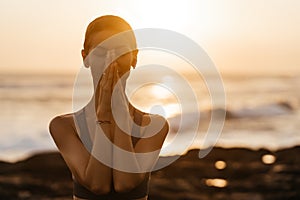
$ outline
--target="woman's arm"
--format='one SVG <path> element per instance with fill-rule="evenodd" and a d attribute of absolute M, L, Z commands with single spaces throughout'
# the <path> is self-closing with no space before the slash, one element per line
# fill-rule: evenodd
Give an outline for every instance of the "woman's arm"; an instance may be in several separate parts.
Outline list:
<path fill-rule="evenodd" d="M 100 124 L 95 124 L 95 130 L 91 130 L 95 134 L 83 133 L 85 134 L 94 135 L 92 148 L 90 152 L 86 149 L 78 135 L 75 124 L 75 116 L 71 115 L 66 115 L 58 116 L 51 120 L 49 126 L 49 130 L 61 154 L 76 180 L 88 189 L 97 194 L 104 194 L 109 192 L 111 188 L 112 178 L 112 171 L 111 167 L 108 167 L 99 161 L 100 159 L 94 158 L 101 154 L 105 154 L 107 160 L 105 161 L 112 163 L 112 146 L 106 145 L 104 146 L 109 146 L 109 148 L 104 149 L 100 135 L 98 135 L 103 133 L 96 130 L 98 125 Z M 96 89 L 95 94 L 96 99 L 95 106 L 97 119 L 106 121 L 110 119 L 108 103 L 110 100 L 109 96 L 111 92 L 111 86 L 107 85 L 112 78 L 112 74 L 108 73 L 109 77 L 101 78 Z M 103 124 L 101 127 L 106 137 L 112 142 L 111 124 Z M 93 104 L 89 104 L 86 106 L 93 106 Z M 96 123 L 96 119 L 92 123 Z M 88 110 L 94 110 L 92 109 L 85 109 Z"/>
<path fill-rule="evenodd" d="M 60 152 L 73 175 L 78 182 L 93 192 L 97 194 L 104 194 L 110 191 L 112 176 L 112 169 L 104 165 L 92 156 L 87 150 L 80 140 L 77 134 L 75 127 L 74 121 L 72 116 L 58 116 L 51 120 L 49 126 L 49 130 Z M 95 140 L 93 147 L 93 149 L 98 146 L 99 146 Z M 106 152 L 109 153 L 109 151 Z"/>
<path fill-rule="evenodd" d="M 162 117 L 158 115 L 151 117 L 151 125 L 140 129 L 143 130 L 143 134 L 146 138 L 140 138 L 136 145 L 133 147 L 131 134 L 132 126 L 132 121 L 134 118 L 134 109 L 130 109 L 126 95 L 124 86 L 121 81 L 117 70 L 119 67 L 115 61 L 111 66 L 109 73 L 114 76 L 107 79 L 107 88 L 110 84 L 114 91 L 114 95 L 111 103 L 114 115 L 111 121 L 114 126 L 113 133 L 113 181 L 115 190 L 121 192 L 129 191 L 142 182 L 145 177 L 146 172 L 150 172 L 158 159 L 159 153 L 169 129 L 167 121 Z M 150 122 L 150 115 L 144 115 L 140 112 L 142 122 L 142 126 L 147 126 Z M 146 157 L 142 158 L 138 155 L 140 153 L 150 153 Z M 130 133 L 125 133 L 118 125 L 119 125 Z M 155 132 L 154 130 L 156 126 L 157 130 Z M 108 88 L 105 89 L 108 91 Z"/>
<path fill-rule="evenodd" d="M 131 135 L 125 133 L 117 126 L 115 126 L 113 141 L 116 146 L 114 147 L 113 152 L 113 161 L 114 165 L 113 174 L 113 179 L 115 190 L 121 192 L 127 191 L 135 187 L 145 179 L 146 172 L 151 172 L 151 171 L 159 157 L 159 153 L 165 139 L 169 130 L 169 126 L 166 120 L 160 116 L 156 115 L 152 117 L 152 122 L 163 127 L 155 134 L 151 128 L 144 128 L 143 135 L 141 136 L 149 136 L 151 137 L 140 138 L 134 147 L 132 141 Z M 150 122 L 150 115 L 143 115 L 142 118 L 142 127 L 148 125 Z M 138 159 L 135 155 L 135 153 L 149 153 L 152 152 L 154 153 L 148 155 L 145 159 Z M 132 168 L 132 173 L 120 171 L 115 168 L 117 167 L 126 165 L 128 169 Z M 125 156 L 123 152 L 117 149 L 120 148 L 128 152 L 132 152 L 131 156 Z M 135 173 L 139 171 L 142 173 Z"/>

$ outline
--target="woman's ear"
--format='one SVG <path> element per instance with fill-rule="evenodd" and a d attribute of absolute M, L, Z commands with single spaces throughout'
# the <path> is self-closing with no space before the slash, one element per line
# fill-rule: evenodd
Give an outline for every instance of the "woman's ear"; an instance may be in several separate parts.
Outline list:
<path fill-rule="evenodd" d="M 82 48 L 81 53 L 83 60 L 86 58 L 86 54 L 84 48 L 83 50 Z"/>
<path fill-rule="evenodd" d="M 134 50 L 133 53 L 132 67 L 135 68 L 137 63 L 137 58 L 138 50 Z"/>
<path fill-rule="evenodd" d="M 132 63 L 132 67 L 135 68 L 137 63 L 137 59 L 135 58 L 133 58 Z"/>
<path fill-rule="evenodd" d="M 84 49 L 83 50 L 82 48 L 81 53 L 83 60 L 84 66 L 87 68 L 89 68 L 89 65 L 86 58 L 87 56 L 87 55 Z"/>

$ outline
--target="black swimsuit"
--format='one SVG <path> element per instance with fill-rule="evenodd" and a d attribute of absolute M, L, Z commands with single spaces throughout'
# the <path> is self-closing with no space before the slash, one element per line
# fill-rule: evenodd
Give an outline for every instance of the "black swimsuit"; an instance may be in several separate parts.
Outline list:
<path fill-rule="evenodd" d="M 108 194 L 102 195 L 97 195 L 92 192 L 80 184 L 77 180 L 73 179 L 73 194 L 75 197 L 92 200 L 129 200 L 141 198 L 148 196 L 149 188 L 150 172 L 146 173 L 145 179 L 136 187 L 135 188 L 128 192 L 122 193 L 117 193 L 112 185 L 111 190 Z M 78 124 L 81 131 L 81 132 L 89 134 L 84 110 L 83 108 L 83 112 L 80 112 L 76 113 L 76 117 L 77 123 Z M 82 141 L 85 145 L 88 150 L 90 151 L 92 147 L 92 142 L 90 138 L 91 137 L 83 137 L 87 141 Z M 133 137 L 132 140 L 134 146 L 138 140 L 138 138 Z M 140 131 L 138 130 L 134 130 L 133 128 L 133 131 Z"/>
<path fill-rule="evenodd" d="M 149 189 L 149 174 L 151 173 L 146 173 L 148 174 L 141 184 L 140 184 L 132 190 L 128 192 L 124 193 L 118 193 L 113 189 L 115 188 L 111 187 L 112 189 L 108 194 L 102 195 L 97 195 L 93 193 L 83 186 L 79 184 L 75 179 L 73 182 L 73 195 L 79 198 L 87 199 L 92 200 L 131 200 L 145 197 L 148 195 Z"/>

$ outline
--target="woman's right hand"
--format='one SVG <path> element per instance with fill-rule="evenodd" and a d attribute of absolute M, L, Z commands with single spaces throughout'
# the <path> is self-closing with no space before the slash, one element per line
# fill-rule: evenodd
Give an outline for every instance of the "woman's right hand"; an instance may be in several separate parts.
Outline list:
<path fill-rule="evenodd" d="M 109 66 L 107 68 L 102 75 L 96 90 L 96 100 L 95 98 L 96 104 L 95 103 L 96 108 L 96 113 L 98 121 L 106 123 L 111 123 L 112 121 L 111 101 L 112 93 L 114 85 L 116 69 L 115 62 L 114 62 Z"/>

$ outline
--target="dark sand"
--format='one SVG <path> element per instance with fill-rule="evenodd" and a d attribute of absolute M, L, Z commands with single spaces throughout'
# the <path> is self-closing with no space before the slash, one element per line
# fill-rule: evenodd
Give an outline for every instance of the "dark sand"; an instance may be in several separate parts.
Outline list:
<path fill-rule="evenodd" d="M 300 199 L 300 146 L 297 147 L 271 152 L 263 149 L 255 151 L 239 148 L 230 149 L 214 148 L 209 155 L 202 159 L 198 159 L 198 150 L 190 150 L 188 154 L 181 157 L 171 165 L 161 170 L 152 173 L 149 200 L 167 199 L 174 200 L 212 200 L 216 199 L 237 200 L 269 200 Z M 71 175 L 60 155 L 56 153 L 43 153 L 33 156 L 28 159 L 12 164 L 0 162 L 0 200 L 4 199 L 8 200 L 13 199 L 38 199 L 42 200 L 51 199 L 72 199 L 72 188 Z M 208 179 L 214 179 L 217 178 L 227 180 L 227 185 L 223 187 L 208 186 Z M 271 154 L 277 157 L 274 164 L 267 165 L 262 162 L 261 157 L 265 154 Z M 215 162 L 219 160 L 225 161 L 227 165 L 225 169 L 219 170 L 215 168 Z"/>

